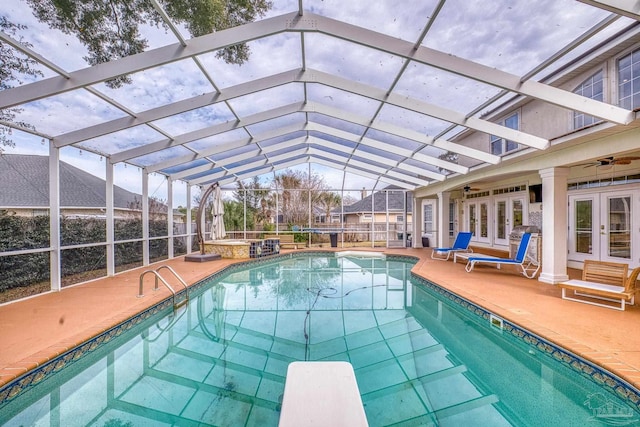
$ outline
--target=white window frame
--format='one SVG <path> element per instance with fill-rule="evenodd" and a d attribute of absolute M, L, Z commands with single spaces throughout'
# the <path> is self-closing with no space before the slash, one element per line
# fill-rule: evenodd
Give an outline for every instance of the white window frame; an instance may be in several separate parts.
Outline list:
<path fill-rule="evenodd" d="M 518 150 L 520 147 L 518 143 L 494 135 L 490 135 L 490 139 L 489 152 L 495 155 L 503 155 Z M 520 111 L 516 111 L 507 116 L 497 124 L 516 130 L 520 130 Z M 511 120 L 515 118 L 515 123 Z M 494 149 L 494 147 L 498 147 L 500 149 Z"/>
<path fill-rule="evenodd" d="M 640 72 L 637 72 L 635 76 L 633 74 L 633 69 L 640 66 L 640 49 L 636 49 L 616 60 L 616 68 L 618 83 L 617 87 L 618 99 L 618 105 L 623 108 L 631 110 L 640 107 L 640 76 Z M 629 63 L 624 65 L 624 66 L 621 70 L 621 63 L 628 59 L 629 59 Z M 635 98 L 638 102 L 633 102 Z M 637 64 L 635 67 L 632 65 Z"/>
<path fill-rule="evenodd" d="M 604 76 L 604 70 L 600 69 L 594 73 L 574 89 L 573 93 L 598 101 L 604 102 L 604 85 L 605 81 Z M 591 116 L 579 111 L 574 111 L 573 116 L 573 129 L 580 129 L 602 121 L 602 119 L 592 116 Z M 597 89 L 599 85 L 599 90 Z"/>

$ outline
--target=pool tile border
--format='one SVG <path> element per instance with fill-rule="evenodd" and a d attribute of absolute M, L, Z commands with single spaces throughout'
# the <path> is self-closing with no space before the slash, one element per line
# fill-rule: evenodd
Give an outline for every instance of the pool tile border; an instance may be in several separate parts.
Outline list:
<path fill-rule="evenodd" d="M 172 307 L 172 296 L 96 336 L 95 337 L 5 384 L 0 389 L 0 407 L 7 403 L 56 372 L 87 354 L 96 350 L 140 323 L 161 312 Z M 503 330 L 544 352 L 571 369 L 589 377 L 597 383 L 607 388 L 640 411 L 640 391 L 619 377 L 533 333 L 508 320 L 500 317 L 503 322 Z M 334 254 L 336 252 L 319 250 L 282 254 L 244 261 L 229 265 L 190 286 L 188 292 L 195 292 L 222 276 L 250 265 L 259 265 L 298 256 Z M 473 303 L 413 272 L 412 277 L 417 283 L 430 289 L 450 301 L 464 308 L 468 311 L 488 321 L 495 314 Z M 413 256 L 387 255 L 388 259 L 411 262 L 415 262 L 419 259 Z M 183 289 L 176 297 L 183 297 L 187 291 Z"/>
<path fill-rule="evenodd" d="M 419 275 L 412 273 L 412 277 L 417 283 L 430 289 L 451 302 L 484 319 L 489 323 L 492 317 L 499 318 L 502 322 L 502 330 L 532 346 L 574 371 L 590 378 L 595 382 L 608 389 L 640 412 L 640 390 L 616 375 L 581 357 L 568 350 L 563 348 L 544 338 L 533 333 L 502 317 L 497 315 L 470 301 L 438 285 Z"/>
<path fill-rule="evenodd" d="M 172 307 L 174 298 L 170 296 L 132 317 L 52 359 L 41 364 L 34 369 L 19 376 L 0 387 L 0 408 L 56 372 L 78 360 L 85 355 L 94 351 L 108 343 L 114 338 L 121 335 L 135 326 L 155 315 Z M 248 260 L 226 266 L 217 272 L 195 283 L 188 288 L 189 293 L 197 291 L 223 275 L 236 270 L 244 268 L 248 265 L 258 265 L 296 256 L 296 254 L 290 253 Z M 176 299 L 183 298 L 188 290 L 182 290 L 176 293 Z M 325 254 L 333 252 L 324 251 L 318 252 L 304 252 L 304 254 Z"/>
<path fill-rule="evenodd" d="M 79 345 L 40 365 L 36 368 L 22 375 L 0 387 L 0 408 L 4 405 L 29 389 L 63 368 L 73 363 L 88 354 L 109 343 L 112 339 L 121 335 L 147 319 L 171 307 L 173 303 L 171 298 L 167 298 L 140 313 L 105 331 Z"/>

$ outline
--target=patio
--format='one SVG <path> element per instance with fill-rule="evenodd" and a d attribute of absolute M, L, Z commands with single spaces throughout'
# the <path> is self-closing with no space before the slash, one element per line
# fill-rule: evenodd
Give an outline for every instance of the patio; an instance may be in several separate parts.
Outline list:
<path fill-rule="evenodd" d="M 622 377 L 635 386 L 640 386 L 640 336 L 631 333 L 628 325 L 640 323 L 640 308 L 632 306 L 623 312 L 565 301 L 560 298 L 560 291 L 557 287 L 521 277 L 507 265 L 500 272 L 492 267 L 479 267 L 471 273 L 465 273 L 464 264 L 431 260 L 431 249 L 399 248 L 382 250 L 389 254 L 409 255 L 419 257 L 414 272 L 471 301 L 589 360 Z M 145 298 L 136 298 L 142 268 L 102 279 L 6 305 L 0 306 L 0 340 L 3 344 L 3 350 L 0 354 L 0 384 L 4 384 L 26 372 L 169 296 L 169 291 L 165 288 L 151 294 L 151 281 L 145 282 Z M 237 261 L 228 258 L 206 263 L 188 263 L 179 257 L 162 263 L 171 266 L 189 285 Z M 570 277 L 579 277 L 581 271 L 569 270 Z"/>

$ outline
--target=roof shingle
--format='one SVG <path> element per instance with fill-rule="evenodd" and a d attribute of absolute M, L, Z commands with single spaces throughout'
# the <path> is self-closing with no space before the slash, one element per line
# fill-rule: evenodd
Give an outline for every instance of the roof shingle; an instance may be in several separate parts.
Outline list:
<path fill-rule="evenodd" d="M 37 155 L 3 154 L 0 157 L 0 208 L 36 207 L 49 208 L 49 157 Z M 77 207 L 90 208 L 106 206 L 106 185 L 104 180 L 64 162 L 60 162 L 60 183 L 61 207 Z M 129 208 L 131 203 L 137 200 L 141 200 L 142 196 L 114 185 L 114 208 Z"/>

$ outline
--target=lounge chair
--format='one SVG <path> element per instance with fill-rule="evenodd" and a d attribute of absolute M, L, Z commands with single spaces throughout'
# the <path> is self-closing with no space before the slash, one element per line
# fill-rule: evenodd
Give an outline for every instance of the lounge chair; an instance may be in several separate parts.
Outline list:
<path fill-rule="evenodd" d="M 469 245 L 471 240 L 472 234 L 471 232 L 459 232 L 457 235 L 452 247 L 448 248 L 433 248 L 431 255 L 431 259 L 441 260 L 445 261 L 449 259 L 451 255 L 457 252 L 473 252 Z"/>
<path fill-rule="evenodd" d="M 540 264 L 530 259 L 528 255 L 528 250 L 532 235 L 531 233 L 523 233 L 516 255 L 514 259 L 493 257 L 469 257 L 465 269 L 467 272 L 471 272 L 476 264 L 484 263 L 491 264 L 496 264 L 498 269 L 500 268 L 501 264 L 510 264 L 519 266 L 522 270 L 523 275 L 528 278 L 534 278 L 540 268 Z"/>

